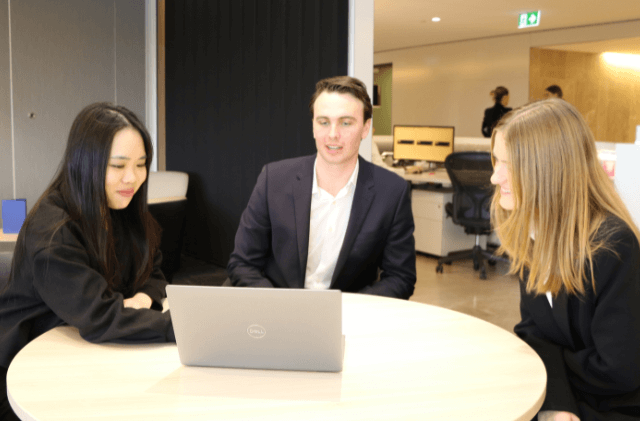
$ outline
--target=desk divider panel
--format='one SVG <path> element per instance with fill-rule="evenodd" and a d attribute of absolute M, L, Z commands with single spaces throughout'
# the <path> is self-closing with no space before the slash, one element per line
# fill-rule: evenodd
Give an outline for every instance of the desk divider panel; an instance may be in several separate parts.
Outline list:
<path fill-rule="evenodd" d="M 454 127 L 440 126 L 394 126 L 393 135 L 394 159 L 421 160 L 432 162 L 444 162 L 445 158 L 453 152 L 454 136 Z"/>

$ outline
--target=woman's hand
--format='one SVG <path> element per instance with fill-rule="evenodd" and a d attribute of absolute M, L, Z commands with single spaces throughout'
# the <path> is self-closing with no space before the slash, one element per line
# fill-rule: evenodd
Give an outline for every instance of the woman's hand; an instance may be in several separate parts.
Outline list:
<path fill-rule="evenodd" d="M 124 307 L 139 309 L 145 308 L 147 309 L 151 308 L 152 303 L 152 299 L 148 295 L 144 293 L 137 293 L 132 297 L 124 300 Z"/>
<path fill-rule="evenodd" d="M 569 412 L 559 411 L 542 411 L 538 413 L 538 421 L 581 421 L 575 414 Z"/>

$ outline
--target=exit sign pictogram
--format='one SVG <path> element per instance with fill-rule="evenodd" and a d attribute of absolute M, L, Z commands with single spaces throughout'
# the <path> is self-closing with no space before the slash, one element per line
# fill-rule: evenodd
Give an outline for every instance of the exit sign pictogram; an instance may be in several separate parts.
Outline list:
<path fill-rule="evenodd" d="M 518 28 L 526 28 L 531 27 L 538 26 L 540 22 L 540 11 L 531 12 L 525 13 L 519 15 L 519 21 Z"/>

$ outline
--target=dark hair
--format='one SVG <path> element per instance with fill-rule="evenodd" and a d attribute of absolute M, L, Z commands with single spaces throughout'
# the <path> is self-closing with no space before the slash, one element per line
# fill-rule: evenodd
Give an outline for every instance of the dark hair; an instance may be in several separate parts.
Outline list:
<path fill-rule="evenodd" d="M 490 92 L 495 102 L 497 103 L 501 102 L 502 98 L 507 95 L 509 95 L 509 92 L 507 88 L 502 86 L 497 86 L 494 90 Z"/>
<path fill-rule="evenodd" d="M 149 134 L 135 114 L 124 107 L 102 102 L 91 104 L 83 109 L 74 120 L 69 135 L 66 150 L 56 176 L 29 213 L 20 234 L 21 238 L 41 202 L 54 192 L 60 197 L 62 206 L 70 217 L 51 227 L 51 241 L 56 231 L 70 220 L 78 223 L 86 240 L 87 251 L 91 264 L 97 267 L 108 283 L 110 290 L 115 290 L 122 282 L 116 251 L 116 240 L 114 236 L 114 222 L 107 200 L 105 188 L 106 171 L 114 137 L 123 128 L 134 128 L 142 138 L 147 158 L 145 166 L 148 174 L 153 153 L 153 148 Z M 147 200 L 147 177 L 126 208 L 118 212 L 118 223 L 123 236 L 129 236 L 120 240 L 130 242 L 135 278 L 132 287 L 134 292 L 148 279 L 153 269 L 154 257 L 159 244 L 159 226 L 148 211 Z M 22 248 L 16 250 L 14 262 L 22 261 L 26 247 L 23 240 Z"/>
<path fill-rule="evenodd" d="M 310 101 L 309 108 L 312 118 L 314 115 L 314 104 L 319 95 L 324 92 L 334 92 L 352 95 L 354 97 L 363 103 L 364 118 L 363 122 L 365 122 L 371 118 L 373 109 L 370 98 L 367 92 L 365 84 L 361 81 L 359 79 L 348 76 L 335 76 L 337 77 L 325 78 L 316 83 L 316 90 L 312 96 Z"/>
<path fill-rule="evenodd" d="M 563 93 L 561 88 L 557 85 L 552 85 L 548 87 L 545 90 L 550 93 L 557 96 L 558 98 L 562 98 L 563 97 Z"/>

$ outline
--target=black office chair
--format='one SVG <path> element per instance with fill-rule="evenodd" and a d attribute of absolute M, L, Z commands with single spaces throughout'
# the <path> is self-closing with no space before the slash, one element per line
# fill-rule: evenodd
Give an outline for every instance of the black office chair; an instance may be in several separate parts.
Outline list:
<path fill-rule="evenodd" d="M 445 208 L 448 216 L 451 216 L 455 224 L 464 226 L 466 234 L 475 235 L 475 245 L 473 249 L 450 253 L 447 257 L 439 258 L 436 273 L 443 273 L 443 264 L 465 259 L 473 259 L 474 270 L 480 270 L 480 279 L 487 279 L 487 263 L 494 265 L 498 259 L 491 251 L 483 249 L 480 245 L 480 236 L 491 234 L 490 213 L 490 205 L 494 189 L 490 181 L 493 170 L 490 152 L 457 152 L 449 155 L 445 160 L 445 167 L 450 178 L 454 190 L 453 203 L 447 203 Z"/>
<path fill-rule="evenodd" d="M 186 215 L 187 199 L 181 200 L 150 204 L 148 206 L 150 212 L 159 224 L 162 229 L 160 248 L 162 255 L 161 269 L 168 283 L 172 283 L 173 277 L 180 267 L 186 220 Z"/>
<path fill-rule="evenodd" d="M 189 182 L 189 175 L 183 172 L 169 171 L 150 172 L 148 179 L 148 191 L 149 211 L 160 225 L 162 230 L 160 249 L 162 253 L 162 259 L 161 268 L 167 281 L 171 283 L 175 272 L 180 268 L 186 222 L 187 200 L 186 196 Z"/>

